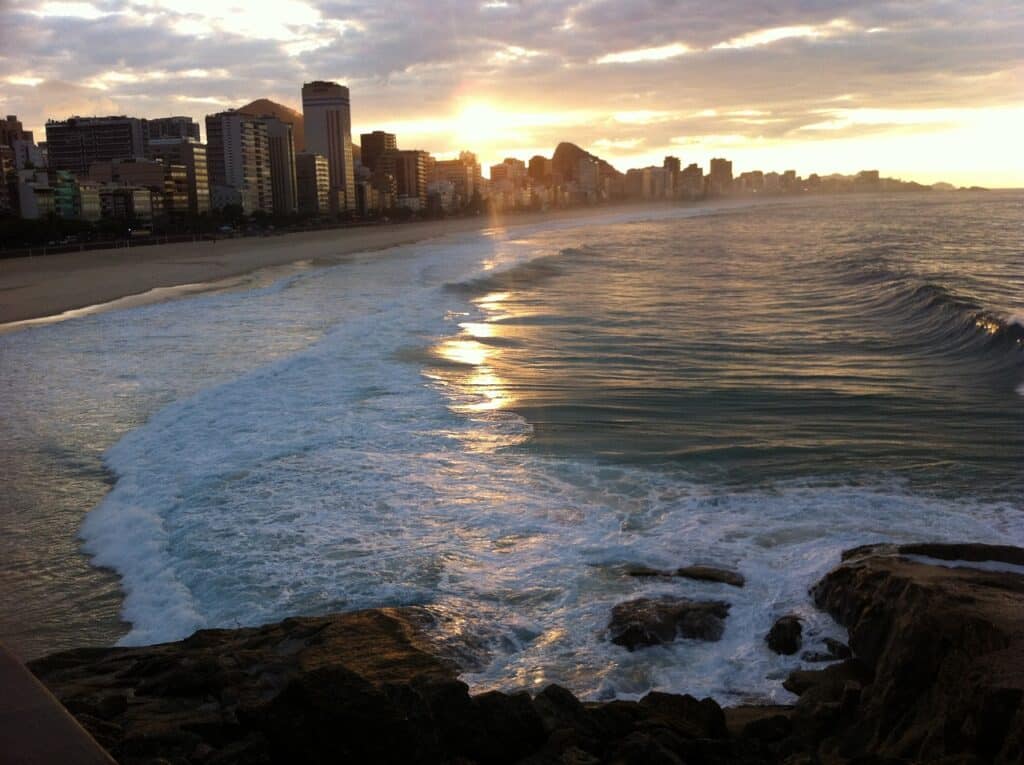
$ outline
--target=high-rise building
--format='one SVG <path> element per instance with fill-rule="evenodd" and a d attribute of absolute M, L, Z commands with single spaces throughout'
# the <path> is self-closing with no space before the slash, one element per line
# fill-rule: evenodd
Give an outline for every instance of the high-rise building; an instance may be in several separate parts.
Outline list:
<path fill-rule="evenodd" d="M 206 116 L 208 168 L 212 203 L 215 208 L 234 203 L 240 205 L 244 213 L 262 212 L 269 213 L 273 211 L 270 152 L 267 125 L 263 120 L 229 111 Z"/>
<path fill-rule="evenodd" d="M 681 162 L 679 158 L 674 156 L 665 156 L 662 167 L 677 176 L 681 171 Z"/>
<path fill-rule="evenodd" d="M 361 161 L 362 165 L 372 171 L 376 169 L 377 160 L 384 152 L 397 150 L 397 139 L 395 135 L 381 131 L 374 131 L 370 133 L 363 133 L 360 137 Z"/>
<path fill-rule="evenodd" d="M 399 205 L 417 209 L 425 209 L 427 200 L 427 168 L 429 153 L 421 150 L 397 150 L 384 153 L 378 159 L 377 171 L 391 174 L 395 178 Z"/>
<path fill-rule="evenodd" d="M 684 199 L 692 201 L 698 199 L 703 196 L 704 190 L 704 176 L 701 167 L 695 163 L 692 163 L 680 172 L 679 181 L 679 195 Z"/>
<path fill-rule="evenodd" d="M 189 212 L 191 216 L 204 215 L 210 211 L 210 192 L 207 162 L 207 147 L 190 138 L 164 138 L 150 140 L 147 151 L 149 158 L 162 159 L 165 163 L 184 166 L 187 180 Z"/>
<path fill-rule="evenodd" d="M 323 155 L 303 152 L 295 155 L 296 165 L 297 203 L 299 212 L 306 215 L 327 215 L 330 211 L 330 187 L 328 161 Z"/>
<path fill-rule="evenodd" d="M 490 177 L 492 184 L 496 183 L 507 182 L 511 188 L 519 188 L 523 186 L 528 176 L 526 164 L 524 161 L 514 158 L 505 158 L 501 164 L 491 166 L 490 171 Z"/>
<path fill-rule="evenodd" d="M 709 181 L 708 179 L 709 190 L 712 195 L 724 195 L 729 193 L 732 187 L 733 177 L 732 162 L 726 159 L 718 158 L 713 158 L 710 162 Z"/>
<path fill-rule="evenodd" d="M 553 170 L 553 165 L 552 160 L 542 155 L 534 155 L 529 161 L 528 170 L 528 174 L 535 184 L 549 184 L 552 182 Z"/>
<path fill-rule="evenodd" d="M 53 170 L 68 170 L 81 177 L 86 175 L 92 163 L 118 159 L 141 158 L 145 156 L 146 129 L 144 120 L 123 116 L 87 118 L 75 117 L 62 121 L 48 121 L 46 125 L 48 165 Z"/>
<path fill-rule="evenodd" d="M 460 159 L 436 161 L 430 177 L 431 181 L 448 182 L 452 184 L 454 197 L 453 204 L 459 206 L 467 204 L 475 191 L 475 181 L 473 167 Z"/>
<path fill-rule="evenodd" d="M 148 140 L 172 138 L 191 138 L 197 142 L 201 140 L 200 127 L 192 118 L 184 116 L 173 116 L 169 117 L 150 119 L 145 121 Z"/>
<path fill-rule="evenodd" d="M 307 152 L 325 155 L 328 161 L 332 198 L 332 207 L 338 211 L 354 210 L 356 204 L 354 165 L 351 136 L 351 118 L 349 89 L 333 82 L 315 81 L 303 84 L 302 95 L 306 145 Z"/>
<path fill-rule="evenodd" d="M 292 125 L 272 116 L 263 116 L 259 118 L 266 125 L 271 169 L 271 183 L 273 211 L 279 215 L 291 215 L 296 213 L 298 208 L 295 152 Z"/>

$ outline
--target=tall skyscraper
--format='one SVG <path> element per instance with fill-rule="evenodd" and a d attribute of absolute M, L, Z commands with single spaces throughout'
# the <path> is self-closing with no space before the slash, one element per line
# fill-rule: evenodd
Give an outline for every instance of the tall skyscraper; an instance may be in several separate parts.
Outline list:
<path fill-rule="evenodd" d="M 303 84 L 302 95 L 306 145 L 306 150 L 311 153 L 321 154 L 327 157 L 332 194 L 332 208 L 338 211 L 353 211 L 356 207 L 354 164 L 351 137 L 351 119 L 349 89 L 333 82 L 315 81 Z"/>
<path fill-rule="evenodd" d="M 270 153 L 267 126 L 264 121 L 229 111 L 206 116 L 208 164 L 212 206 L 217 210 L 229 204 L 239 204 L 245 213 L 273 211 Z"/>
<path fill-rule="evenodd" d="M 259 118 L 266 125 L 269 149 L 269 156 L 271 167 L 271 180 L 273 207 L 275 213 L 281 215 L 295 214 L 298 206 L 296 172 L 296 159 L 293 135 L 293 126 L 289 123 L 272 116 L 263 116 Z"/>
<path fill-rule="evenodd" d="M 723 195 L 727 194 L 731 191 L 733 178 L 732 162 L 726 159 L 720 158 L 714 158 L 710 160 L 709 182 L 709 190 L 712 195 Z"/>
<path fill-rule="evenodd" d="M 374 131 L 370 133 L 363 133 L 360 137 L 361 159 L 362 165 L 371 171 L 375 170 L 378 158 L 386 151 L 393 151 L 397 149 L 397 139 L 395 135 L 381 131 Z"/>
<path fill-rule="evenodd" d="M 49 168 L 56 170 L 68 170 L 81 177 L 88 173 L 90 164 L 118 159 L 141 158 L 145 157 L 146 128 L 144 120 L 122 116 L 88 118 L 74 117 L 64 121 L 49 121 L 46 125 Z"/>

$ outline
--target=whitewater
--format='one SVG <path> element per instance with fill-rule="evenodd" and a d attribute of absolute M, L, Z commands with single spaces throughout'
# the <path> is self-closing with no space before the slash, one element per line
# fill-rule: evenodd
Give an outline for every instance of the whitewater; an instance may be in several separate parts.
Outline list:
<path fill-rule="evenodd" d="M 33 417 L 6 420 L 14 445 L 44 442 L 101 459 L 109 488 L 80 524 L 81 545 L 93 567 L 117 572 L 124 646 L 177 640 L 200 628 L 262 624 L 292 615 L 420 603 L 437 615 L 437 638 L 464 657 L 466 680 L 475 688 L 534 689 L 559 681 L 587 698 L 637 697 L 653 689 L 713 696 L 723 702 L 789 699 L 780 682 L 802 660 L 770 654 L 762 639 L 776 617 L 795 612 L 804 619 L 808 643 L 844 632 L 811 606 L 806 588 L 836 563 L 841 550 L 866 542 L 935 540 L 1024 541 L 1024 515 L 1016 498 L 979 492 L 956 497 L 924 492 L 899 474 L 856 475 L 833 470 L 752 482 L 716 481 L 694 468 L 534 447 L 537 425 L 518 409 L 508 358 L 530 350 L 530 338 L 490 331 L 510 319 L 507 291 L 543 290 L 544 270 L 586 259 L 603 235 L 561 223 L 443 239 L 363 256 L 330 268 L 305 270 L 256 290 L 219 293 L 97 315 L 1 336 L 6 412 L 33 412 Z M 733 605 L 721 643 L 689 641 L 632 653 L 609 643 L 604 632 L 612 606 L 631 597 L 660 594 L 726 599 Z M 745 588 L 681 580 L 640 580 L 623 574 L 633 564 L 670 568 L 694 562 L 735 568 L 747 578 Z M 655 226 L 745 213 L 734 209 L 630 211 L 603 222 L 602 228 Z M 24 390 L 26 376 L 42 383 Z"/>

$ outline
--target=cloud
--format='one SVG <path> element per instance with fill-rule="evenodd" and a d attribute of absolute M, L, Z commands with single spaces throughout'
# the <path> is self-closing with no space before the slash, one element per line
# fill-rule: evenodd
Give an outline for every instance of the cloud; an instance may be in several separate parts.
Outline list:
<path fill-rule="evenodd" d="M 842 1 L 672 0 L 454 0 L 374 2 L 367 0 L 284 0 L 271 6 L 227 0 L 96 0 L 77 2 L 26 0 L 5 10 L 0 39 L 0 111 L 16 114 L 38 131 L 48 117 L 115 112 L 151 117 L 182 110 L 200 120 L 209 112 L 264 96 L 298 107 L 301 82 L 317 78 L 342 80 L 352 89 L 354 127 L 359 130 L 397 124 L 409 133 L 400 142 L 449 153 L 474 137 L 458 127 L 460 111 L 474 103 L 490 104 L 502 122 L 490 133 L 509 142 L 484 148 L 501 156 L 569 140 L 603 150 L 664 152 L 688 136 L 740 136 L 750 147 L 774 147 L 919 130 L 933 132 L 976 123 L 976 114 L 993 114 L 1024 99 L 1024 6 L 1015 0 Z M 918 116 L 959 108 L 941 121 L 903 123 L 878 116 L 904 110 Z"/>

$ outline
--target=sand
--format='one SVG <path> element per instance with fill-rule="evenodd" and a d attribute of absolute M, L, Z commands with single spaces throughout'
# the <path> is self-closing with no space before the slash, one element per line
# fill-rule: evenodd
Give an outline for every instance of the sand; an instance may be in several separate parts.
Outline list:
<path fill-rule="evenodd" d="M 347 255 L 385 249 L 445 235 L 497 228 L 510 228 L 558 219 L 578 219 L 583 223 L 606 216 L 612 208 L 605 207 L 537 214 L 515 214 L 502 220 L 485 217 L 388 224 L 261 237 L 251 237 L 79 252 L 0 260 L 0 329 L 12 330 L 22 326 L 180 296 L 193 292 L 228 287 L 239 277 L 264 269 L 311 261 L 325 266 L 341 260 Z"/>

